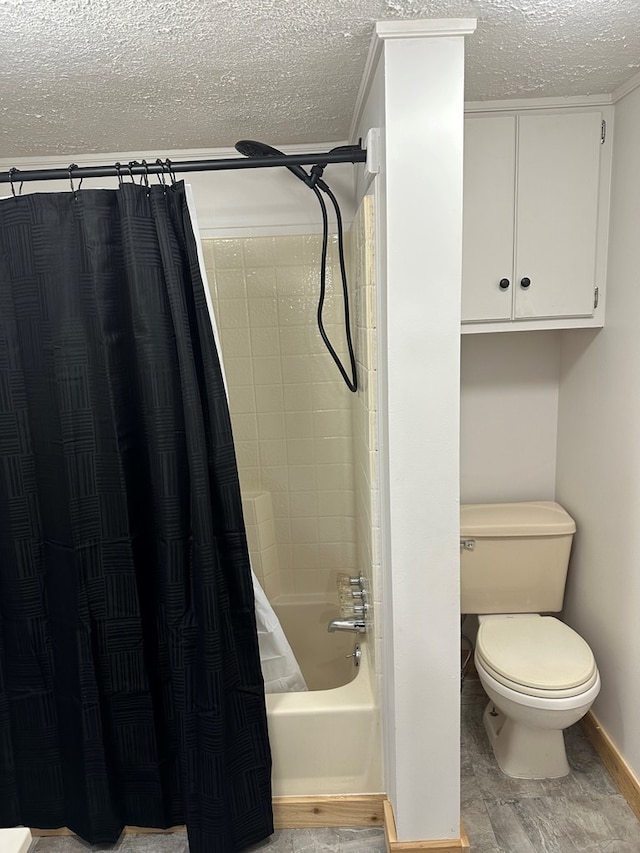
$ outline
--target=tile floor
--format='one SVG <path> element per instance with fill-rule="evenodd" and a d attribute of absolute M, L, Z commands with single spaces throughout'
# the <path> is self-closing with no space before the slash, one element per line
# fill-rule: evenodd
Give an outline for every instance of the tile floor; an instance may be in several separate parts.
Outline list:
<path fill-rule="evenodd" d="M 278 830 L 268 840 L 247 849 L 246 853 L 386 853 L 383 830 L 376 828 L 336 828 L 311 830 Z M 183 832 L 166 835 L 126 835 L 114 846 L 89 846 L 74 838 L 66 837 L 40 838 L 35 846 L 34 853 L 89 853 L 89 851 L 113 851 L 119 853 L 188 853 L 187 837 Z"/>
<path fill-rule="evenodd" d="M 568 756 L 572 769 L 571 775 L 562 779 L 538 781 L 510 779 L 502 774 L 492 756 L 482 723 L 482 715 L 487 699 L 477 678 L 467 677 L 462 688 L 461 812 L 473 853 L 640 853 L 640 824 L 613 783 L 580 727 L 573 726 L 566 734 Z M 249 849 L 252 853 L 385 853 L 384 835 L 381 829 L 340 828 L 316 830 L 279 830 L 268 840 Z M 34 853 L 87 853 L 94 850 L 112 851 L 119 853 L 188 853 L 186 834 L 125 836 L 113 847 L 91 847 L 71 838 L 42 838 L 35 844 Z"/>
<path fill-rule="evenodd" d="M 488 700 L 478 679 L 469 677 L 462 686 L 461 812 L 473 853 L 640 853 L 640 823 L 617 789 L 579 725 L 574 726 L 566 732 L 567 753 L 573 773 L 561 779 L 536 781 L 512 779 L 501 773 L 494 760 L 482 722 L 482 714 Z"/>

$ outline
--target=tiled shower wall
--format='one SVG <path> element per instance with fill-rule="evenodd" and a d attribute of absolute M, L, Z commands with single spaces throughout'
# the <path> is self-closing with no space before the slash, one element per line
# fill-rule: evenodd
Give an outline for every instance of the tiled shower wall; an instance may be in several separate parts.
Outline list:
<path fill-rule="evenodd" d="M 251 496 L 256 510 L 265 503 L 258 494 L 270 493 L 278 570 L 260 578 L 260 566 L 253 565 L 271 599 L 281 594 L 334 592 L 336 572 L 355 573 L 357 564 L 354 490 L 353 395 L 349 392 L 324 346 L 316 325 L 321 243 L 320 236 L 281 236 L 273 237 L 228 238 L 202 241 L 208 280 L 217 320 L 228 385 L 242 492 Z M 331 239 L 324 318 L 327 333 L 344 360 L 345 352 L 337 239 Z M 246 518 L 250 545 L 260 522 Z M 274 565 L 268 554 L 271 540 L 265 546 L 265 562 Z"/>

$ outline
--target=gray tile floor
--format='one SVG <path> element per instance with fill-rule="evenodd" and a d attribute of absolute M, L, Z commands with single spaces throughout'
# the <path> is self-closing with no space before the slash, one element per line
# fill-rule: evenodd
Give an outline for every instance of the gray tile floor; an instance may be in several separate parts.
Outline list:
<path fill-rule="evenodd" d="M 477 678 L 467 677 L 462 689 L 461 811 L 473 853 L 640 853 L 640 824 L 610 778 L 580 727 L 575 725 L 566 733 L 567 749 L 573 773 L 562 779 L 538 781 L 509 779 L 499 770 L 492 755 L 482 722 L 482 715 L 487 699 Z M 251 848 L 251 853 L 385 853 L 384 835 L 381 829 L 340 828 L 313 830 L 279 830 L 268 840 Z M 91 847 L 73 838 L 42 838 L 35 845 L 35 853 L 86 853 L 100 850 L 121 853 L 188 853 L 186 834 L 169 835 L 126 835 L 114 846 Z"/>
<path fill-rule="evenodd" d="M 462 690 L 461 812 L 473 853 L 615 853 L 640 853 L 640 823 L 617 789 L 579 725 L 570 728 L 565 734 L 571 774 L 561 779 L 536 781 L 511 779 L 501 772 L 493 757 L 482 721 L 482 714 L 488 700 L 477 678 L 466 678 Z"/>
<path fill-rule="evenodd" d="M 386 853 L 383 829 L 373 828 L 336 828 L 311 830 L 302 829 L 294 830 L 278 830 L 268 840 L 248 848 L 247 853 Z M 187 838 L 185 832 L 165 835 L 124 835 L 115 846 L 90 846 L 72 837 L 55 837 L 39 839 L 34 849 L 34 853 L 89 853 L 89 851 L 113 851 L 119 853 L 188 853 Z"/>

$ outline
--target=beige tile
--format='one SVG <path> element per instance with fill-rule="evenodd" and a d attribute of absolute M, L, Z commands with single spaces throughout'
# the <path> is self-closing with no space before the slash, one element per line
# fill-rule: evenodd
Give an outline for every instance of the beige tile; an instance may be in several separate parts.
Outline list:
<path fill-rule="evenodd" d="M 212 270 L 214 266 L 214 241 L 210 239 L 201 240 L 201 244 L 205 265 L 206 271 Z"/>
<path fill-rule="evenodd" d="M 247 303 L 246 299 L 218 299 L 218 307 L 219 325 L 222 330 L 245 328 L 249 327 L 249 319 Z"/>
<path fill-rule="evenodd" d="M 279 238 L 267 237 L 254 237 L 243 240 L 244 263 L 247 268 L 254 267 L 274 267 L 276 260 L 275 244 Z"/>
<path fill-rule="evenodd" d="M 257 416 L 257 428 L 258 434 L 261 440 L 274 439 L 285 439 L 286 435 L 284 412 L 260 412 Z"/>
<path fill-rule="evenodd" d="M 292 566 L 295 571 L 307 569 L 317 569 L 320 567 L 319 558 L 319 548 L 317 544 L 311 543 L 306 544 L 292 544 L 291 549 L 291 556 Z"/>
<path fill-rule="evenodd" d="M 277 300 L 277 307 L 278 321 L 280 325 L 285 327 L 294 326 L 306 326 L 314 315 L 312 307 L 305 298 L 292 296 L 282 297 L 279 296 Z"/>
<path fill-rule="evenodd" d="M 253 385 L 254 380 L 252 359 L 248 356 L 238 357 L 231 356 L 226 358 L 224 363 L 228 385 L 231 387 L 246 385 Z"/>
<path fill-rule="evenodd" d="M 355 521 L 353 517 L 322 517 L 318 519 L 318 539 L 320 542 L 333 543 L 355 542 Z"/>
<path fill-rule="evenodd" d="M 280 351 L 283 355 L 303 355 L 308 356 L 309 350 L 308 340 L 309 338 L 308 328 L 301 326 L 290 326 L 288 327 L 279 329 Z"/>
<path fill-rule="evenodd" d="M 245 356 L 250 355 L 251 351 L 249 328 L 237 328 L 235 329 L 220 329 L 221 342 L 223 358 Z"/>
<path fill-rule="evenodd" d="M 284 414 L 286 435 L 288 439 L 304 438 L 308 438 L 312 437 L 314 433 L 313 418 L 311 412 L 288 412 Z"/>
<path fill-rule="evenodd" d="M 307 465 L 315 463 L 315 443 L 313 438 L 288 438 L 286 446 L 287 454 L 287 461 L 289 465 Z"/>
<path fill-rule="evenodd" d="M 267 326 L 255 327 L 252 325 L 250 331 L 251 350 L 253 358 L 265 356 L 276 356 L 280 354 L 280 344 L 279 331 L 277 326 Z"/>
<path fill-rule="evenodd" d="M 243 387 L 229 387 L 230 407 L 233 414 L 239 413 L 239 414 L 255 412 L 256 408 L 256 403 L 253 386 L 245 386 Z"/>
<path fill-rule="evenodd" d="M 258 412 L 280 412 L 283 410 L 284 402 L 283 390 L 281 386 L 277 385 L 261 386 L 255 388 L 255 395 L 256 407 Z"/>
<path fill-rule="evenodd" d="M 213 251 L 214 263 L 216 270 L 240 268 L 243 266 L 243 248 L 241 239 L 229 238 L 225 239 L 217 239 L 213 241 Z"/>
<path fill-rule="evenodd" d="M 215 272 L 215 281 L 216 291 L 218 299 L 233 299 L 246 298 L 246 284 L 244 270 L 240 268 L 238 269 L 220 269 Z"/>
<path fill-rule="evenodd" d="M 301 491 L 295 493 L 295 499 L 291 501 L 291 518 L 302 517 L 316 518 L 318 513 L 318 497 L 316 491 L 305 492 Z"/>
<path fill-rule="evenodd" d="M 263 466 L 261 468 L 261 480 L 262 486 L 272 494 L 272 502 L 274 506 L 274 513 L 276 507 L 277 497 L 282 491 L 288 489 L 289 477 L 289 470 L 287 466 Z"/>
<path fill-rule="evenodd" d="M 316 468 L 312 465 L 288 466 L 289 480 L 289 487 L 292 492 L 305 491 L 316 489 Z"/>
<path fill-rule="evenodd" d="M 306 383 L 310 382 L 312 377 L 310 357 L 305 355 L 284 355 L 282 358 L 282 381 L 288 384 L 297 383 Z"/>
<path fill-rule="evenodd" d="M 260 439 L 259 443 L 260 463 L 265 466 L 287 466 L 287 447 L 284 439 L 264 440 Z"/>
<path fill-rule="evenodd" d="M 352 458 L 352 446 L 350 438 L 340 437 L 328 437 L 314 439 L 315 449 L 315 459 L 319 465 L 326 464 L 337 464 L 341 463 L 345 465 L 351 466 Z"/>
<path fill-rule="evenodd" d="M 248 315 L 250 319 L 252 328 L 269 327 L 277 327 L 279 320 L 277 303 L 274 299 L 268 298 L 251 298 L 248 302 Z"/>
<path fill-rule="evenodd" d="M 293 545 L 300 544 L 313 544 L 317 545 L 318 541 L 318 519 L 314 517 L 291 517 L 291 537 Z"/>
<path fill-rule="evenodd" d="M 304 237 L 300 236 L 280 236 L 274 242 L 275 246 L 276 264 L 278 267 L 283 266 L 300 265 L 303 260 L 303 255 Z"/>
<path fill-rule="evenodd" d="M 279 357 L 275 356 L 265 356 L 254 360 L 253 371 L 256 386 L 262 386 L 266 385 L 270 386 L 279 384 L 282 380 L 281 362 Z"/>
<path fill-rule="evenodd" d="M 257 418 L 254 413 L 249 413 L 243 414 L 237 413 L 232 417 L 234 440 L 255 441 L 258 437 L 258 427 Z"/>
<path fill-rule="evenodd" d="M 309 386 L 305 384 L 300 383 L 285 386 L 283 390 L 284 396 L 284 408 L 286 412 L 299 411 L 308 412 L 312 409 L 311 402 L 311 390 Z"/>

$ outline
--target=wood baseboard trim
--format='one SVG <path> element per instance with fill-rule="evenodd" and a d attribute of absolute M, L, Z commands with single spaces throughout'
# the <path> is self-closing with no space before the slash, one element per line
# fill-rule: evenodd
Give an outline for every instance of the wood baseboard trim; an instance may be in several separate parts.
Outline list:
<path fill-rule="evenodd" d="M 384 818 L 383 807 L 386 798 L 384 794 L 289 797 L 277 797 L 273 798 L 274 822 L 275 828 L 314 828 L 348 826 L 364 827 L 369 826 L 382 826 Z"/>
<path fill-rule="evenodd" d="M 406 842 L 398 841 L 397 837 L 394 813 L 391 803 L 385 799 L 383 804 L 384 812 L 384 824 L 387 853 L 414 853 L 414 851 L 430 851 L 430 853 L 451 853 L 451 851 L 461 851 L 470 850 L 469 840 L 461 823 L 460 837 L 456 839 L 428 840 Z"/>
<path fill-rule="evenodd" d="M 592 711 L 589 711 L 581 721 L 581 725 L 587 736 L 619 790 L 640 821 L 640 780 L 635 775 L 613 742 Z"/>
<path fill-rule="evenodd" d="M 384 828 L 386 846 L 388 853 L 414 853 L 418 851 L 429 851 L 433 853 L 447 853 L 470 850 L 469 840 L 461 823 L 460 838 L 452 839 L 415 841 L 410 842 L 398 841 L 392 805 L 383 794 L 359 795 L 290 797 L 275 797 L 273 801 L 274 825 L 276 829 L 319 828 L 346 826 L 366 827 L 371 826 L 380 826 Z M 125 834 L 160 834 L 185 831 L 185 826 L 176 826 L 165 830 L 131 826 L 126 826 Z M 31 829 L 33 837 L 52 836 L 68 836 L 73 834 L 69 829 L 63 828 L 49 830 Z"/>
<path fill-rule="evenodd" d="M 273 797 L 274 825 L 276 829 L 319 828 L 346 826 L 366 827 L 371 826 L 383 826 L 384 817 L 383 804 L 386 798 L 385 794 L 365 794 L 361 795 L 351 795 L 291 797 Z M 144 834 L 185 832 L 185 826 L 176 826 L 165 830 L 132 826 L 126 826 L 124 832 L 128 834 Z M 31 829 L 32 836 L 67 836 L 75 834 L 66 828 L 59 829 Z"/>

